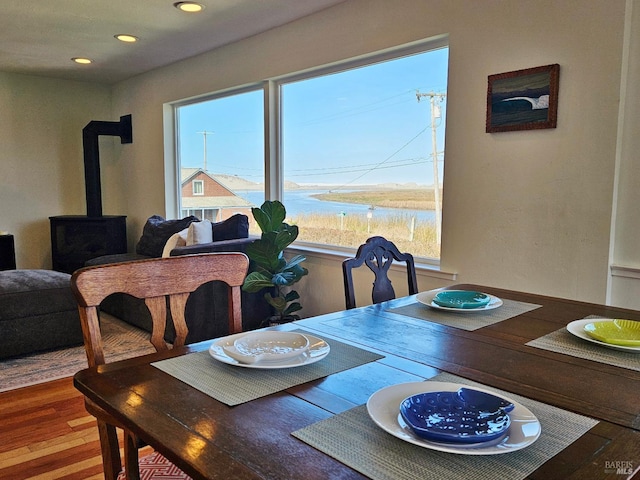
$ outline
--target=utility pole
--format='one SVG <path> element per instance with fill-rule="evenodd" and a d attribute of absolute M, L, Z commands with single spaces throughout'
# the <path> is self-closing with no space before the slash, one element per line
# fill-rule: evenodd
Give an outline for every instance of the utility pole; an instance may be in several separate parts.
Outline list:
<path fill-rule="evenodd" d="M 431 92 L 421 93 L 417 90 L 416 95 L 418 102 L 424 97 L 429 97 L 430 101 L 432 136 L 432 146 L 434 187 L 435 209 L 436 236 L 438 245 L 441 245 L 441 224 L 442 210 L 440 198 L 439 173 L 438 170 L 438 157 L 436 133 L 436 119 L 441 118 L 440 106 L 436 104 L 436 101 L 441 102 L 446 98 L 446 94 Z"/>
<path fill-rule="evenodd" d="M 204 156 L 203 169 L 206 173 L 207 169 L 207 135 L 213 135 L 214 132 L 204 131 L 200 131 L 199 134 L 203 134 L 204 146 Z"/>

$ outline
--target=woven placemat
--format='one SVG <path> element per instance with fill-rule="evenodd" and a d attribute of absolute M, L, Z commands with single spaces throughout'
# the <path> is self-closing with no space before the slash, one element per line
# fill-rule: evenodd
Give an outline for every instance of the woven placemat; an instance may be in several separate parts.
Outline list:
<path fill-rule="evenodd" d="M 597 420 L 579 415 L 545 404 L 496 389 L 492 390 L 511 398 L 530 409 L 540 421 L 542 428 L 541 436 L 531 445 L 521 450 L 504 454 L 482 456 L 453 454 L 426 449 L 401 440 L 385 432 L 372 421 L 363 405 L 296 431 L 292 435 L 374 480 L 455 480 L 518 480 L 527 477 L 549 459 L 564 449 L 597 424 Z M 460 383 L 478 386 L 482 385 L 454 375 L 443 373 L 430 380 Z"/>
<path fill-rule="evenodd" d="M 615 366 L 636 371 L 640 371 L 640 354 L 631 353 L 600 346 L 578 338 L 566 330 L 566 328 L 562 328 L 551 333 L 529 342 L 525 345 L 576 357 Z M 584 319 L 593 318 L 601 318 L 596 316 L 589 316 Z"/>
<path fill-rule="evenodd" d="M 495 309 L 481 312 L 461 313 L 437 310 L 418 302 L 405 306 L 386 310 L 390 312 L 424 320 L 466 330 L 471 331 L 505 320 L 536 309 L 541 307 L 541 305 L 527 303 L 505 299 L 502 299 L 503 305 Z"/>
<path fill-rule="evenodd" d="M 308 365 L 282 369 L 254 369 L 225 364 L 213 358 L 208 351 L 198 352 L 152 363 L 153 366 L 212 397 L 230 406 L 241 404 L 304 383 L 384 358 L 385 357 L 332 339 L 324 339 L 330 346 L 330 352 L 324 359 Z"/>

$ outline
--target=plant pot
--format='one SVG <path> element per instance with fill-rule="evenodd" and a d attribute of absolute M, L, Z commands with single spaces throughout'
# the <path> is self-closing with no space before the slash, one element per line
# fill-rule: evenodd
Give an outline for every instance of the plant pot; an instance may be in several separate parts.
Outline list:
<path fill-rule="evenodd" d="M 295 320 L 295 318 L 290 316 L 282 317 L 274 315 L 267 318 L 261 323 L 260 327 L 267 327 L 276 326 L 284 324 L 289 323 Z"/>

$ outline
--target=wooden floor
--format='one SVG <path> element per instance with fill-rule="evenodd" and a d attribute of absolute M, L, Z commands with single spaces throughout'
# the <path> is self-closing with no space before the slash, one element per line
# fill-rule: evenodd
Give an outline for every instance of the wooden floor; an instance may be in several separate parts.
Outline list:
<path fill-rule="evenodd" d="M 103 478 L 100 450 L 97 428 L 94 418 L 85 411 L 83 397 L 73 386 L 71 377 L 42 384 L 0 393 L 0 480 L 44 479 L 61 479 L 74 480 Z"/>

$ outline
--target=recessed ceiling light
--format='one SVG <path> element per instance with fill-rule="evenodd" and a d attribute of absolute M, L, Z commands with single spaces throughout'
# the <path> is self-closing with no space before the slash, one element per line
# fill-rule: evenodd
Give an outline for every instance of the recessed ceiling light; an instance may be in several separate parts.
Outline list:
<path fill-rule="evenodd" d="M 204 5 L 194 2 L 186 1 L 184 2 L 178 2 L 174 3 L 174 7 L 182 11 L 190 13 L 194 13 L 202 11 L 204 9 Z"/>
<path fill-rule="evenodd" d="M 135 36 L 127 34 L 119 34 L 114 36 L 117 39 L 123 42 L 129 43 L 133 43 L 138 42 L 139 38 Z"/>
<path fill-rule="evenodd" d="M 88 58 L 80 57 L 73 57 L 71 60 L 79 64 L 91 64 L 92 62 L 92 60 Z"/>

